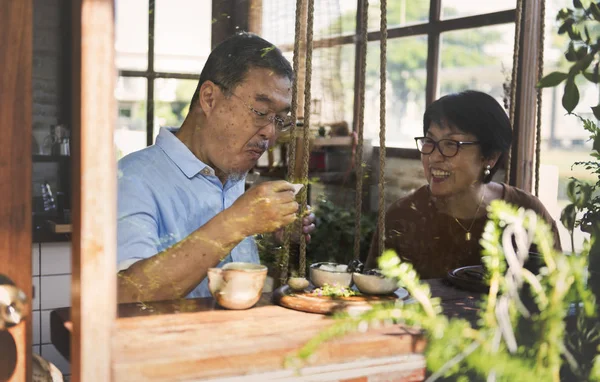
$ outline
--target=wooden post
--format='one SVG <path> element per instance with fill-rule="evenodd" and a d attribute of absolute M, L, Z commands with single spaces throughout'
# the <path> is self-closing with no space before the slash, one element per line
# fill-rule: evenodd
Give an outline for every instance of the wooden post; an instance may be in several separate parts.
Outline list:
<path fill-rule="evenodd" d="M 519 55 L 519 69 L 517 77 L 517 89 L 515 102 L 515 122 L 512 149 L 512 162 L 510 168 L 510 184 L 529 192 L 532 192 L 536 129 L 536 85 L 538 77 L 538 66 L 539 35 L 541 27 L 541 21 L 540 13 L 542 0 L 533 0 L 531 1 L 524 1 L 521 28 L 521 33 Z"/>
<path fill-rule="evenodd" d="M 249 0 L 248 23 L 248 31 L 262 36 L 262 0 Z"/>
<path fill-rule="evenodd" d="M 114 89 L 116 74 L 114 63 L 114 17 L 113 0 L 74 0 L 73 5 L 73 55 L 72 59 L 73 111 L 73 188 L 72 309 L 73 326 L 71 368 L 73 381 L 111 381 L 111 352 L 112 330 L 116 316 L 116 157 L 114 151 L 113 133 L 116 116 Z"/>
<path fill-rule="evenodd" d="M 2 134 L 0 152 L 0 271 L 11 279 L 17 287 L 23 290 L 31 302 L 32 296 L 32 280 L 31 257 L 32 235 L 31 209 L 32 191 L 32 165 L 31 148 L 32 126 L 32 0 L 0 0 L 0 72 L 0 130 Z M 0 339 L 0 379 L 12 381 L 31 381 L 32 311 L 29 305 L 27 319 L 9 330 L 9 335 L 3 334 Z"/>

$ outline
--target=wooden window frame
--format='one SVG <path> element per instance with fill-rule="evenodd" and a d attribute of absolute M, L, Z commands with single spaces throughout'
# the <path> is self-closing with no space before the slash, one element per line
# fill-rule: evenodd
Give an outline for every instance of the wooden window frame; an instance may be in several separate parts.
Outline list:
<path fill-rule="evenodd" d="M 119 77 L 141 78 L 147 80 L 147 89 L 145 101 L 147 106 L 146 113 L 146 146 L 153 145 L 154 129 L 154 122 L 155 113 L 154 109 L 155 95 L 155 80 L 161 78 L 168 79 L 199 80 L 201 73 L 184 73 L 172 71 L 155 71 L 155 57 L 156 4 L 156 0 L 148 0 L 148 39 L 147 70 L 119 70 Z M 212 0 L 212 4 L 211 11 L 213 20 L 218 20 L 218 22 L 213 23 L 211 37 L 211 45 L 213 47 L 225 38 L 235 32 L 237 25 L 241 29 L 246 29 L 248 17 L 248 7 L 246 1 L 234 0 Z M 223 17 L 224 13 L 234 17 Z"/>

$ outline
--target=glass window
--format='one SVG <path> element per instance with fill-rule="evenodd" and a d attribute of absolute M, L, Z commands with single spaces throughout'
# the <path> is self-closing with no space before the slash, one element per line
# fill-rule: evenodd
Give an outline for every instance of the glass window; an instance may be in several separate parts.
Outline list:
<path fill-rule="evenodd" d="M 542 125 L 541 130 L 542 142 L 541 149 L 539 197 L 557 223 L 561 239 L 563 251 L 571 251 L 571 241 L 569 233 L 560 222 L 560 215 L 563 208 L 569 203 L 566 193 L 566 186 L 572 176 L 581 180 L 596 181 L 590 172 L 582 166 L 572 166 L 574 162 L 594 160 L 590 155 L 592 142 L 588 141 L 590 133 L 584 130 L 582 124 L 577 117 L 567 115 L 562 105 L 562 99 L 564 84 L 557 87 L 544 89 L 542 95 Z M 556 15 L 560 9 L 567 6 L 572 8 L 572 1 L 568 0 L 547 1 L 546 20 L 546 36 L 544 50 L 544 75 L 557 71 L 566 72 L 567 64 L 564 54 L 567 47 L 567 39 L 557 35 L 558 26 L 555 20 Z M 595 119 L 589 107 L 599 103 L 599 95 L 597 86 L 580 78 L 577 83 L 580 94 L 580 102 L 573 112 L 583 118 Z M 575 251 L 581 251 L 584 238 L 590 236 L 576 229 L 574 233 L 574 243 Z"/>
<path fill-rule="evenodd" d="M 354 72 L 355 54 L 355 45 L 343 45 L 317 49 L 313 53 L 313 71 L 311 96 L 312 100 L 312 111 L 311 122 L 312 126 L 325 125 L 338 122 L 346 122 L 350 127 L 353 117 Z"/>
<path fill-rule="evenodd" d="M 439 96 L 468 89 L 483 91 L 495 97 L 502 103 L 504 95 L 504 84 L 511 79 L 514 44 L 514 23 L 494 26 L 449 32 L 441 34 L 441 40 L 439 82 Z"/>
<path fill-rule="evenodd" d="M 157 136 L 160 127 L 179 128 L 187 115 L 191 99 L 198 83 L 198 80 L 184 80 L 168 78 L 155 79 L 155 92 L 154 113 L 155 117 L 153 134 Z"/>
<path fill-rule="evenodd" d="M 318 40 L 342 35 L 355 33 L 356 23 L 356 1 L 315 1 L 313 40 Z M 293 47 L 295 32 L 295 12 L 296 0 L 262 0 L 262 37 L 275 45 L 284 47 L 289 46 Z"/>
<path fill-rule="evenodd" d="M 118 120 L 115 131 L 114 141 L 118 159 L 130 153 L 146 147 L 146 111 L 147 81 L 145 78 L 133 77 L 119 77 L 115 91 L 118 107 Z"/>
<path fill-rule="evenodd" d="M 387 64 L 386 125 L 386 146 L 393 147 L 415 148 L 414 137 L 422 135 L 422 118 L 425 108 L 427 41 L 426 35 L 388 40 Z M 366 82 L 364 140 L 371 140 L 374 146 L 379 146 L 380 59 L 380 43 L 377 41 L 368 43 L 367 52 L 367 75 Z"/>
<path fill-rule="evenodd" d="M 148 11 L 149 7 L 148 0 L 117 0 L 115 8 L 115 41 L 116 65 L 119 70 L 147 70 L 148 54 Z"/>
<path fill-rule="evenodd" d="M 388 28 L 403 26 L 414 24 L 427 22 L 429 17 L 429 1 L 399 0 L 388 1 L 387 6 L 387 20 Z M 380 1 L 369 2 L 368 21 L 368 30 L 380 30 L 380 16 L 381 14 Z"/>
<path fill-rule="evenodd" d="M 155 59 L 154 66 L 156 71 L 161 72 L 196 73 L 200 73 L 211 50 L 212 1 L 184 0 L 156 0 L 155 37 Z"/>
<path fill-rule="evenodd" d="M 482 0 L 478 1 L 470 0 L 442 0 L 442 13 L 441 15 L 442 19 L 447 19 L 463 17 L 502 11 L 516 8 L 516 0 Z"/>

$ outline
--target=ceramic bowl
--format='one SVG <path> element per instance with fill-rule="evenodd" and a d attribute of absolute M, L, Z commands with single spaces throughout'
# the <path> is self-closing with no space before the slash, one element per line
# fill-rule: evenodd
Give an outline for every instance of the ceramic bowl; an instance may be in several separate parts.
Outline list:
<path fill-rule="evenodd" d="M 317 287 L 323 287 L 324 284 L 335 285 L 342 287 L 349 287 L 352 282 L 352 274 L 346 271 L 348 265 L 326 262 L 322 262 L 320 263 L 315 263 L 310 266 L 310 282 Z"/>
<path fill-rule="evenodd" d="M 392 293 L 398 289 L 397 282 L 396 280 L 383 277 L 376 275 L 369 275 L 358 273 L 352 273 L 352 279 L 354 283 L 360 292 L 364 294 L 377 295 L 384 295 Z"/>

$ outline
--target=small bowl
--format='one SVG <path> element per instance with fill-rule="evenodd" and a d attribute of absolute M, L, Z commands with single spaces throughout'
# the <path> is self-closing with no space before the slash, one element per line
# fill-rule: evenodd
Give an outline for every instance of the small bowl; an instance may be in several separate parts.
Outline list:
<path fill-rule="evenodd" d="M 353 273 L 352 278 L 354 283 L 360 292 L 364 294 L 375 295 L 386 295 L 392 293 L 398 289 L 397 282 L 396 280 L 383 277 L 376 275 L 368 275 L 357 273 Z"/>
<path fill-rule="evenodd" d="M 342 287 L 349 287 L 352 282 L 352 274 L 346 271 L 347 265 L 328 262 L 322 262 L 318 263 L 315 263 L 310 266 L 310 281 L 317 287 L 322 287 L 326 284 L 331 285 L 336 285 Z M 321 266 L 331 267 L 329 269 L 322 269 Z"/>

